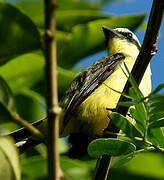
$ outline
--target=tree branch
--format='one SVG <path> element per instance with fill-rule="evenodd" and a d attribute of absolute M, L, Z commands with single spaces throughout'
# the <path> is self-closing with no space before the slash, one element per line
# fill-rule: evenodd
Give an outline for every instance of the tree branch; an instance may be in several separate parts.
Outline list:
<path fill-rule="evenodd" d="M 143 46 L 142 44 L 141 50 L 138 56 L 131 73 L 138 85 L 139 85 L 145 72 L 148 65 L 149 64 L 152 57 L 156 52 L 157 50 L 156 45 L 157 47 L 157 41 L 159 32 L 164 10 L 164 1 L 162 0 L 154 0 L 153 3 L 148 23 L 146 33 L 144 39 Z M 95 175 L 94 180 L 105 180 L 107 179 L 110 166 L 111 158 L 110 156 L 105 155 L 100 158 L 102 159 L 97 161 L 96 171 Z M 116 111 L 124 115 L 126 115 L 128 108 L 126 107 L 120 107 L 117 103 Z M 114 133 L 119 133 L 119 128 L 115 127 L 111 122 L 107 129 L 108 131 L 112 129 L 113 134 Z M 130 81 L 127 81 L 123 91 L 123 93 L 128 94 L 129 90 L 131 86 L 129 82 Z M 121 96 L 119 100 L 119 102 L 126 101 L 126 97 Z M 103 168 L 106 169 L 102 171 Z"/>
<path fill-rule="evenodd" d="M 57 78 L 57 58 L 56 51 L 55 30 L 56 25 L 55 21 L 55 17 L 54 14 L 56 6 L 56 0 L 44 0 L 45 6 L 45 29 L 44 42 L 45 48 L 44 46 L 46 61 L 46 70 L 47 90 L 47 95 L 48 115 L 48 160 L 49 180 L 58 180 L 59 178 L 59 158 L 57 145 L 59 133 L 59 117 L 61 110 L 59 107 L 58 103 Z"/>

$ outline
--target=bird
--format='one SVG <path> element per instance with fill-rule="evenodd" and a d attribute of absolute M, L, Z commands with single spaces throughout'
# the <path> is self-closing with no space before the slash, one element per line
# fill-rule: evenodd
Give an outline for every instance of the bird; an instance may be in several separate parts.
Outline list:
<path fill-rule="evenodd" d="M 120 97 L 120 93 L 116 92 L 117 91 L 122 92 L 126 82 L 127 78 L 124 73 L 122 69 L 125 69 L 124 64 L 125 63 L 130 72 L 134 64 L 139 53 L 141 46 L 139 41 L 137 37 L 133 32 L 126 28 L 118 28 L 112 29 L 104 25 L 102 28 L 105 36 L 108 53 L 108 57 L 104 57 L 99 60 L 87 69 L 77 75 L 70 85 L 60 105 L 63 109 L 60 118 L 59 127 L 60 137 L 70 136 L 69 140 L 75 148 L 71 151 L 74 153 L 75 151 L 74 149 L 86 149 L 89 142 L 93 139 L 97 138 L 102 137 L 104 131 L 110 123 L 110 120 L 108 116 L 116 106 Z M 142 80 L 139 87 L 144 95 L 147 96 L 151 91 L 151 70 L 149 65 L 146 70 Z M 46 120 L 44 120 L 33 124 L 36 126 L 38 126 L 41 131 L 46 136 L 47 132 L 46 131 Z M 24 128 L 20 131 L 17 130 L 17 134 L 20 132 L 22 138 L 27 132 L 23 134 Z M 12 135 L 14 138 L 14 132 Z M 82 148 L 83 145 L 86 148 Z"/>

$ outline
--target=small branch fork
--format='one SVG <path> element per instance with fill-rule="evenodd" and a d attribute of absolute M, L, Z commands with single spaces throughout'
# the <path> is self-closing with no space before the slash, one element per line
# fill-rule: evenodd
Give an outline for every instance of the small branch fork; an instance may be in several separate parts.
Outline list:
<path fill-rule="evenodd" d="M 148 23 L 146 32 L 141 50 L 138 56 L 131 73 L 138 85 L 139 85 L 145 72 L 148 65 L 153 55 L 155 55 L 157 51 L 157 42 L 160 28 L 164 11 L 164 0 L 154 0 L 153 3 Z M 107 155 L 103 155 L 102 158 L 97 161 L 96 170 L 96 171 L 95 175 L 93 179 L 96 180 L 105 180 L 107 179 L 110 167 L 111 157 Z M 117 105 L 116 110 L 118 112 L 121 114 L 126 115 L 128 108 L 126 107 L 121 107 Z M 119 133 L 119 128 L 115 127 L 111 122 L 107 129 L 109 131 L 113 130 L 111 131 L 114 133 Z M 131 86 L 129 82 L 130 81 L 127 81 L 123 91 L 123 93 L 128 94 L 129 89 Z M 121 96 L 119 100 L 119 102 L 126 101 L 126 97 Z M 116 138 L 118 137 L 116 136 L 111 136 Z"/>
<path fill-rule="evenodd" d="M 61 110 L 58 103 L 57 78 L 57 54 L 56 50 L 55 31 L 56 24 L 55 22 L 55 18 L 54 14 L 56 6 L 56 0 L 44 0 L 45 8 L 45 26 L 44 45 L 44 49 L 46 60 L 46 70 L 47 90 L 47 95 L 48 115 L 48 145 L 48 160 L 49 180 L 58 180 L 59 178 L 59 156 L 57 146 L 58 139 L 59 133 L 59 118 Z"/>

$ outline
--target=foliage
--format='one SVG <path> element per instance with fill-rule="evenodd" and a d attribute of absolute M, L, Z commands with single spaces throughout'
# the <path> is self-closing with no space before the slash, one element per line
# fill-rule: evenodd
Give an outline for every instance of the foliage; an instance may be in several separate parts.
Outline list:
<path fill-rule="evenodd" d="M 103 155 L 103 154 L 107 154 L 111 156 L 122 156 L 119 162 L 115 162 L 118 164 L 113 165 L 117 167 L 123 165 L 133 158 L 130 157 L 135 157 L 136 154 L 142 153 L 145 151 L 151 151 L 164 152 L 164 136 L 161 128 L 164 127 L 164 121 L 163 98 L 164 94 L 155 94 L 161 90 L 164 86 L 163 84 L 159 85 L 148 97 L 144 97 L 128 69 L 125 63 L 124 64 L 129 76 L 129 80 L 132 86 L 129 91 L 129 95 L 128 97 L 132 100 L 124 102 L 120 102 L 120 106 L 127 106 L 130 108 L 129 112 L 130 114 L 126 117 L 116 112 L 110 113 L 109 117 L 112 121 L 123 133 L 116 134 L 121 137 L 128 138 L 125 140 L 115 139 L 115 145 L 112 144 L 113 138 L 102 139 L 98 139 L 90 143 L 88 149 L 89 154 L 94 157 L 99 157 Z M 136 148 L 132 148 L 132 144 Z M 127 141 L 131 141 L 131 144 Z M 106 132 L 109 133 L 111 132 Z"/>
<path fill-rule="evenodd" d="M 44 68 L 45 64 L 44 60 L 42 38 L 44 30 L 44 10 L 42 1 L 21 1 L 11 3 L 0 1 L 0 28 L 1 26 L 0 38 L 1 42 L 0 47 L 0 124 L 2 128 L 0 130 L 0 158 L 2 163 L 0 163 L 0 179 L 13 179 L 20 180 L 20 164 L 17 149 L 15 148 L 13 140 L 2 135 L 4 132 L 11 131 L 19 127 L 14 123 L 12 115 L 18 114 L 27 121 L 32 122 L 46 116 L 45 107 L 45 87 Z M 104 41 L 105 39 L 101 30 L 102 24 L 112 28 L 119 27 L 127 27 L 132 30 L 137 29 L 142 23 L 145 16 L 144 14 L 122 16 L 118 17 L 114 17 L 103 13 L 99 11 L 102 5 L 101 3 L 90 3 L 85 1 L 63 0 L 58 2 L 58 7 L 56 15 L 57 21 L 56 25 L 57 29 L 56 35 L 58 60 L 59 64 L 58 71 L 58 76 L 59 94 L 61 98 L 78 70 L 73 68 L 77 62 L 86 57 L 105 49 Z M 134 96 L 133 90 L 130 95 L 133 97 L 133 102 L 136 109 L 131 109 L 130 113 L 136 121 L 136 125 L 130 123 L 125 118 L 115 113 L 111 114 L 111 118 L 116 118 L 116 123 L 127 137 L 131 138 L 131 142 L 126 142 L 119 140 L 128 150 L 126 153 L 122 151 L 123 156 L 119 156 L 113 163 L 113 167 L 119 167 L 133 158 L 139 152 L 133 148 L 143 146 L 150 149 L 150 144 L 145 145 L 145 141 L 150 142 L 154 147 L 163 148 L 162 133 L 159 127 L 163 127 L 163 95 L 156 95 L 156 92 L 151 93 L 143 102 L 139 91 L 139 97 Z M 22 179 L 47 179 L 46 147 L 42 144 L 27 152 L 21 156 Z M 61 167 L 64 171 L 66 180 L 79 178 L 80 179 L 91 179 L 95 164 L 95 160 L 87 157 L 85 160 L 71 160 L 63 154 L 68 152 L 68 145 L 61 139 L 59 143 L 61 158 Z M 141 116 L 142 120 L 139 118 L 141 110 L 146 116 Z M 144 140 L 135 140 L 134 137 L 145 138 Z M 149 117 L 149 123 L 144 119 Z M 115 147 L 120 146 L 116 141 Z M 128 132 L 125 127 L 128 127 Z M 4 174 L 4 168 L 6 173 Z"/>

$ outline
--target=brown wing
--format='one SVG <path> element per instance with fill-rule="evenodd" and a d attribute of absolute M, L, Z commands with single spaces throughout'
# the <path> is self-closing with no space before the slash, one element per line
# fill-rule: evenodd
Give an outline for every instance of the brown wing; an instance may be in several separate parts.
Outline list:
<path fill-rule="evenodd" d="M 103 81 L 104 81 L 113 73 L 120 62 L 124 60 L 125 56 L 119 53 L 118 53 L 106 58 L 105 57 L 101 59 L 94 64 L 86 70 L 78 74 L 72 82 L 69 89 L 68 89 L 66 93 L 66 97 L 64 101 L 63 102 L 62 106 L 65 112 L 63 123 L 65 127 L 66 126 L 71 116 L 74 112 L 77 107 L 97 88 L 101 85 Z"/>

